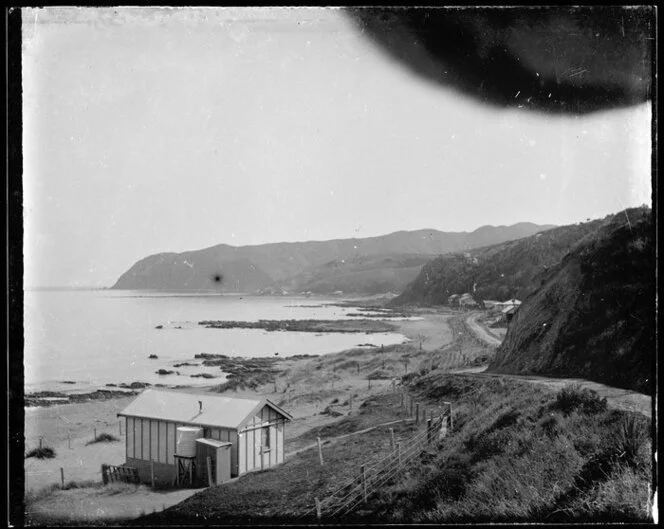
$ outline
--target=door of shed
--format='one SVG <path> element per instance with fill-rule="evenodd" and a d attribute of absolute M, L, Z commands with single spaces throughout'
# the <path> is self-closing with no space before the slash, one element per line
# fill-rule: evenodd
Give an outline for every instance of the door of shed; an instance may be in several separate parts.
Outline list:
<path fill-rule="evenodd" d="M 218 485 L 226 482 L 231 479 L 231 443 L 207 438 L 196 439 L 197 447 L 197 463 L 198 475 L 201 485 L 206 485 L 209 483 L 208 476 L 207 457 L 211 458 L 212 485 Z"/>

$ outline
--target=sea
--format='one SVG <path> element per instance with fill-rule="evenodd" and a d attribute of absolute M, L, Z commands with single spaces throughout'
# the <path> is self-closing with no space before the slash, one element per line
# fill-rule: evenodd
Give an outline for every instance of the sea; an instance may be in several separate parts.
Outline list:
<path fill-rule="evenodd" d="M 244 321 L 300 319 L 346 319 L 351 313 L 368 312 L 358 307 L 339 306 L 340 298 L 330 298 L 285 296 L 273 297 L 209 293 L 163 292 L 107 290 L 40 290 L 24 291 L 24 386 L 26 394 L 41 391 L 56 391 L 68 393 L 86 392 L 124 383 L 143 382 L 171 387 L 180 385 L 197 386 L 221 383 L 226 377 L 218 367 L 203 366 L 195 354 L 208 353 L 244 357 L 290 356 L 300 354 L 320 355 L 359 346 L 369 347 L 407 342 L 407 338 L 398 333 L 352 333 L 270 332 L 260 329 L 209 329 L 197 323 L 204 320 L 225 320 Z M 216 378 L 191 377 L 206 372 Z M 156 374 L 159 369 L 176 372 L 168 375 Z M 182 361 L 197 365 L 173 367 Z"/>

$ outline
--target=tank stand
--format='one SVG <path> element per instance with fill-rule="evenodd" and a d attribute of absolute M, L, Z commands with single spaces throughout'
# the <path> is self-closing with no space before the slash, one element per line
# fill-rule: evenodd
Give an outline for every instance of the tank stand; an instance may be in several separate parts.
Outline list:
<path fill-rule="evenodd" d="M 176 461 L 177 472 L 176 477 L 176 486 L 184 485 L 188 481 L 189 486 L 193 486 L 196 473 L 196 469 L 195 456 L 184 456 L 175 454 L 174 457 Z"/>

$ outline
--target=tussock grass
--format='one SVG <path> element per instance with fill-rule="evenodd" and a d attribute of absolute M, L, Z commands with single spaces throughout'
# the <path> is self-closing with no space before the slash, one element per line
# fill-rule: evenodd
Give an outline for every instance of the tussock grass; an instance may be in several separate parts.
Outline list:
<path fill-rule="evenodd" d="M 476 375 L 448 375 L 435 373 L 406 377 L 411 389 L 437 401 L 453 401 L 455 410 L 455 434 L 440 443 L 427 464 L 383 490 L 371 503 L 371 515 L 384 522 L 447 523 L 518 522 L 577 522 L 588 521 L 647 522 L 652 520 L 648 511 L 651 464 L 650 421 L 641 415 L 606 409 L 606 401 L 593 392 L 576 387 L 565 388 L 558 393 L 520 381 L 493 379 Z M 357 514 L 348 520 L 359 522 L 367 520 Z"/>
<path fill-rule="evenodd" d="M 582 388 L 577 385 L 571 385 L 562 389 L 557 395 L 554 408 L 559 410 L 566 415 L 578 410 L 584 413 L 600 413 L 606 411 L 607 407 L 607 402 L 606 398 L 600 398 L 596 391 L 586 388 Z"/>
<path fill-rule="evenodd" d="M 44 446 L 39 448 L 33 449 L 26 453 L 25 459 L 33 457 L 40 459 L 51 459 L 56 457 L 56 453 L 54 449 L 48 446 Z"/>
<path fill-rule="evenodd" d="M 86 445 L 87 445 L 104 442 L 115 442 L 119 441 L 119 439 L 113 435 L 108 433 L 103 432 L 103 433 L 98 434 L 94 439 L 86 443 Z"/>

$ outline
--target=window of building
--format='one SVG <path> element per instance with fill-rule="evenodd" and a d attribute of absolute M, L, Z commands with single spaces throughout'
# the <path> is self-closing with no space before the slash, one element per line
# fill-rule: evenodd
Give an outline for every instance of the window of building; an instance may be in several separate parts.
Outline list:
<path fill-rule="evenodd" d="M 263 450 L 268 450 L 271 448 L 270 444 L 271 442 L 270 429 L 269 427 L 266 427 L 262 428 L 262 444 Z"/>

